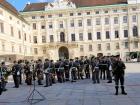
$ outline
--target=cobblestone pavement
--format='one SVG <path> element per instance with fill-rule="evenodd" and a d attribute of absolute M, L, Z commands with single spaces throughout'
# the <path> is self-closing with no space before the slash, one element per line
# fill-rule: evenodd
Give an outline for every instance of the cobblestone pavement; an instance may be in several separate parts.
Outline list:
<path fill-rule="evenodd" d="M 69 82 L 62 84 L 58 83 L 53 85 L 52 87 L 48 87 L 46 88 L 42 86 L 36 86 L 36 89 L 47 98 L 45 100 L 35 104 L 38 105 L 140 105 L 140 63 L 133 64 L 129 63 L 130 64 L 125 64 L 127 65 L 126 74 L 126 82 L 125 82 L 127 94 L 129 95 L 125 96 L 120 94 L 117 96 L 114 95 L 114 91 L 115 91 L 114 87 L 114 83 L 110 84 L 107 84 L 105 80 L 102 80 L 100 84 L 92 84 L 92 80 L 86 80 L 88 79 L 82 80 L 80 80 L 75 83 L 71 83 Z M 3 93 L 1 97 L 0 95 L 0 105 L 29 105 L 28 101 L 27 103 L 27 98 L 31 92 L 33 88 L 34 87 L 27 86 L 24 84 L 17 89 L 13 88 L 13 84 L 11 81 L 7 86 L 8 91 Z M 39 98 L 39 97 L 36 92 L 35 97 L 35 98 Z"/>

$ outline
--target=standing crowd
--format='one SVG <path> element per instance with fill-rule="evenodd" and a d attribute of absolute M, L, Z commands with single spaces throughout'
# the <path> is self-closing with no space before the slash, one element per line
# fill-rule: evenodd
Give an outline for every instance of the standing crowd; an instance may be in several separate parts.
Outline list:
<path fill-rule="evenodd" d="M 45 80 L 45 84 L 44 87 L 46 87 L 51 86 L 57 82 L 62 83 L 69 81 L 74 82 L 85 79 L 92 79 L 93 83 L 94 84 L 98 83 L 99 84 L 101 80 L 108 80 L 107 83 L 111 83 L 113 82 L 112 80 L 116 81 L 115 82 L 115 88 L 116 90 L 115 95 L 118 95 L 119 83 L 120 82 L 121 91 L 123 95 L 127 95 L 127 94 L 124 89 L 124 83 L 125 65 L 121 60 L 120 56 L 118 54 L 117 56 L 113 56 L 93 57 L 89 59 L 87 56 L 79 58 L 71 59 L 59 60 L 55 62 L 53 60 L 45 59 L 45 61 L 43 61 L 40 59 L 36 61 L 24 61 L 20 60 L 18 61 L 14 61 L 10 71 L 5 64 L 5 62 L 2 62 L 0 68 L 0 96 L 4 91 L 8 90 L 6 89 L 7 79 L 10 74 L 14 75 L 13 76 L 14 84 L 15 84 L 14 88 L 19 88 L 21 84 L 22 86 L 23 81 L 23 77 L 25 77 L 25 83 L 27 83 L 27 85 L 32 85 L 32 82 L 37 80 L 38 84 L 39 85 L 43 85 L 43 80 Z"/>

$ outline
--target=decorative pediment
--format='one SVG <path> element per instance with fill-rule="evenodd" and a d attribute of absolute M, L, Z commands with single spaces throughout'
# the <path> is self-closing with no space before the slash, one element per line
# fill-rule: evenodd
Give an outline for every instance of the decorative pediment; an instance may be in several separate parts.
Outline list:
<path fill-rule="evenodd" d="M 68 0 L 55 0 L 54 2 L 50 3 L 48 3 L 45 7 L 45 11 L 52 10 L 66 9 L 71 9 L 76 8 L 76 5 L 70 1 Z"/>

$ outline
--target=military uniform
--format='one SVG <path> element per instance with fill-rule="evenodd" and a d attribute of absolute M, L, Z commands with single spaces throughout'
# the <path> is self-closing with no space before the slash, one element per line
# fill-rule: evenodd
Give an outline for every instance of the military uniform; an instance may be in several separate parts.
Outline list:
<path fill-rule="evenodd" d="M 29 62 L 26 62 L 26 65 L 24 67 L 24 72 L 26 76 L 26 80 L 24 81 L 28 84 L 26 85 L 32 85 L 32 71 L 31 73 Z"/>
<path fill-rule="evenodd" d="M 69 64 L 70 70 L 70 74 L 71 82 L 76 82 L 77 76 L 76 71 L 77 73 L 76 69 L 77 71 L 77 66 L 76 62 L 75 62 L 72 60 L 71 59 Z"/>
<path fill-rule="evenodd" d="M 38 61 L 35 68 L 36 74 L 37 72 L 38 85 L 44 85 L 42 84 L 43 76 L 43 65 L 41 60 L 38 60 Z"/>
<path fill-rule="evenodd" d="M 44 67 L 44 71 L 46 79 L 46 83 L 45 87 L 51 86 L 52 84 L 51 69 L 52 71 L 52 64 L 49 60 L 45 60 Z"/>
<path fill-rule="evenodd" d="M 21 73 L 20 75 L 20 73 L 21 67 L 18 61 L 18 65 L 15 61 L 14 64 L 12 68 L 13 80 L 14 80 L 15 88 L 19 88 L 20 78 Z"/>
<path fill-rule="evenodd" d="M 2 62 L 0 69 L 1 69 L 2 76 L 0 77 L 2 77 L 1 82 L 1 86 L 3 91 L 4 91 L 8 90 L 6 88 L 6 84 L 7 82 L 5 78 L 7 73 L 7 67 L 5 66 L 5 62 Z"/>
<path fill-rule="evenodd" d="M 69 61 L 67 60 L 64 61 L 64 65 L 65 75 L 66 81 L 69 81 Z"/>
<path fill-rule="evenodd" d="M 118 57 L 117 55 L 117 59 L 115 63 L 114 64 L 114 69 L 113 74 L 115 78 L 115 87 L 116 91 L 115 95 L 118 95 L 119 81 L 120 81 L 121 86 L 122 94 L 127 95 L 127 94 L 124 89 L 124 77 L 125 71 L 124 73 L 125 68 L 126 68 L 124 63 L 118 58 Z"/>
<path fill-rule="evenodd" d="M 89 67 L 90 63 L 88 59 L 85 59 L 84 63 L 85 67 L 85 74 L 87 79 L 90 79 L 90 68 Z"/>
<path fill-rule="evenodd" d="M 0 96 L 2 94 L 3 90 L 2 86 L 3 76 L 2 70 L 0 68 Z"/>
<path fill-rule="evenodd" d="M 92 66 L 93 71 L 92 69 L 92 75 L 93 83 L 100 83 L 99 74 L 100 69 L 99 68 L 99 61 L 98 60 L 94 60 L 96 61 L 92 62 L 93 64 L 92 63 L 93 68 Z"/>
<path fill-rule="evenodd" d="M 65 82 L 64 75 L 64 64 L 60 59 L 59 61 L 55 63 L 55 67 L 57 75 L 58 82 L 62 83 Z"/>

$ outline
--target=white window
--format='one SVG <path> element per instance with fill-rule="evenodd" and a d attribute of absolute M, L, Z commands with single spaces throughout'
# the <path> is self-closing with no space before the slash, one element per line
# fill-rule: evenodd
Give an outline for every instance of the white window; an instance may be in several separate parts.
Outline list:
<path fill-rule="evenodd" d="M 81 27 L 82 27 L 82 20 L 78 20 L 78 26 Z"/>
<path fill-rule="evenodd" d="M 134 41 L 134 47 L 135 49 L 138 48 L 138 41 Z"/>
<path fill-rule="evenodd" d="M 126 42 L 124 44 L 125 49 L 128 49 L 129 48 L 129 44 L 130 43 Z"/>
<path fill-rule="evenodd" d="M 101 12 L 97 11 L 94 13 L 98 14 Z"/>
<path fill-rule="evenodd" d="M 37 28 L 36 23 L 33 23 L 33 30 L 36 30 Z"/>
<path fill-rule="evenodd" d="M 83 33 L 79 33 L 79 40 L 82 41 L 83 41 Z"/>
<path fill-rule="evenodd" d="M 91 26 L 91 22 L 92 23 L 91 19 L 87 19 L 87 26 Z"/>
<path fill-rule="evenodd" d="M 133 15 L 132 17 L 132 21 L 135 22 L 137 21 L 137 19 L 136 15 Z"/>
<path fill-rule="evenodd" d="M 42 37 L 42 43 L 46 43 L 46 36 L 44 34 Z"/>
<path fill-rule="evenodd" d="M 74 20 L 71 20 L 70 22 L 70 26 L 73 27 L 74 27 Z"/>
<path fill-rule="evenodd" d="M 53 27 L 52 22 L 47 23 L 49 24 L 49 29 L 52 29 Z"/>
<path fill-rule="evenodd" d="M 36 19 L 36 16 L 32 16 L 32 19 Z"/>
<path fill-rule="evenodd" d="M 38 43 L 37 38 L 37 36 L 33 36 L 33 41 L 35 44 Z"/>
<path fill-rule="evenodd" d="M 63 21 L 60 21 L 59 26 L 59 28 L 64 28 L 63 23 Z"/>
<path fill-rule="evenodd" d="M 74 16 L 74 13 L 70 13 L 70 16 Z"/>
<path fill-rule="evenodd" d="M 118 24 L 118 17 L 114 17 L 114 24 Z"/>
<path fill-rule="evenodd" d="M 105 18 L 105 25 L 108 25 L 109 23 L 109 18 Z"/>
<path fill-rule="evenodd" d="M 96 25 L 100 25 L 101 23 L 101 19 L 100 18 L 96 18 Z"/>
<path fill-rule="evenodd" d="M 119 43 L 116 43 L 116 48 L 117 50 L 121 48 L 120 47 Z"/>
<path fill-rule="evenodd" d="M 43 54 L 46 54 L 46 47 L 44 47 L 43 50 Z"/>
<path fill-rule="evenodd" d="M 117 30 L 115 30 L 115 38 L 119 38 L 119 31 Z"/>
<path fill-rule="evenodd" d="M 118 12 L 116 8 L 115 10 L 112 11 L 115 13 L 117 13 Z"/>
<path fill-rule="evenodd" d="M 59 17 L 63 17 L 63 14 L 59 14 Z"/>
<path fill-rule="evenodd" d="M 127 16 L 123 16 L 123 23 L 127 23 Z"/>
<path fill-rule="evenodd" d="M 96 45 L 99 47 L 97 48 L 99 52 L 100 51 L 102 50 L 101 45 L 101 44 Z"/>
<path fill-rule="evenodd" d="M 106 39 L 110 39 L 110 32 L 108 31 L 106 31 Z"/>
<path fill-rule="evenodd" d="M 50 35 L 50 42 L 54 42 L 54 36 L 52 35 Z"/>

